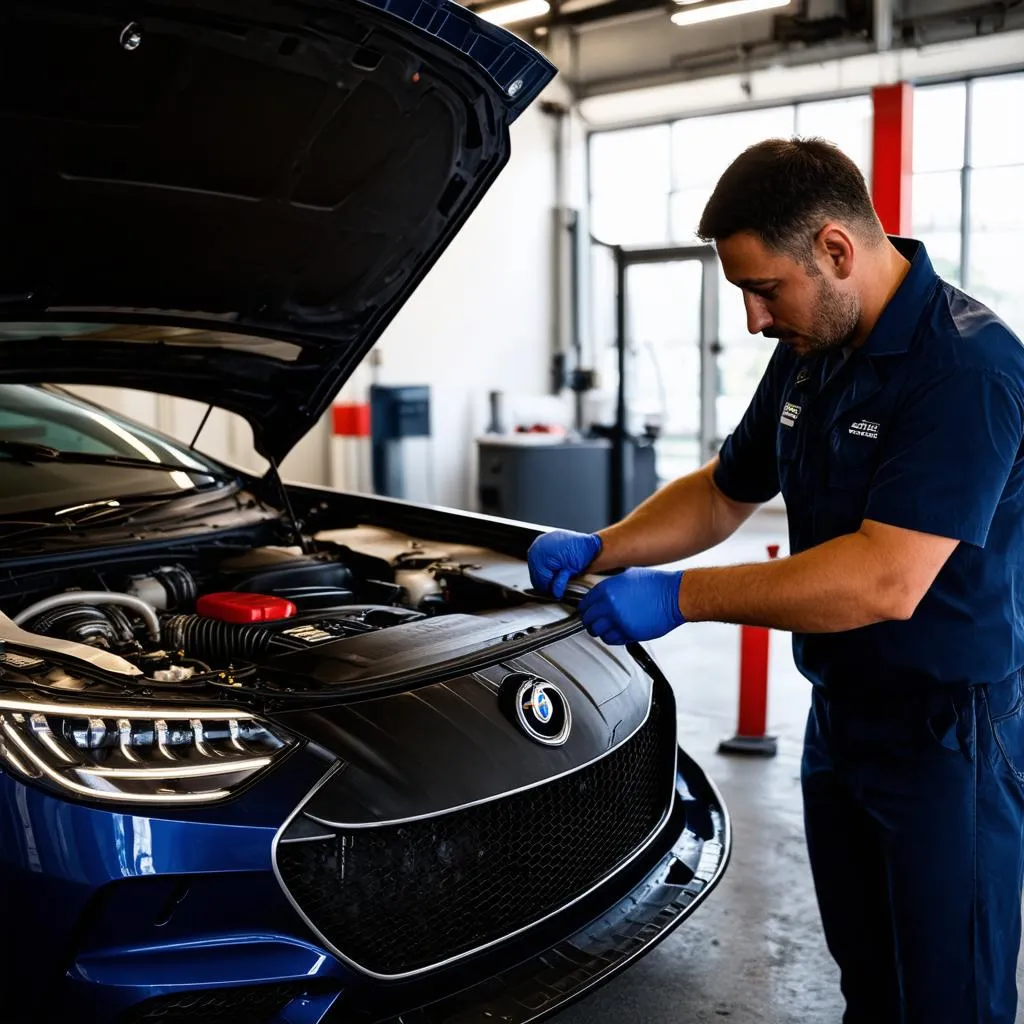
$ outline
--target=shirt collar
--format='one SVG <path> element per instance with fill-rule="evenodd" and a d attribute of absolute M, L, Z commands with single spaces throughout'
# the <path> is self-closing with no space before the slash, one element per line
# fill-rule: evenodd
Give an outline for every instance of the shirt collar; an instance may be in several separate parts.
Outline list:
<path fill-rule="evenodd" d="M 909 348 L 922 314 L 933 292 L 938 278 L 924 245 L 915 239 L 889 236 L 891 242 L 904 257 L 910 261 L 910 268 L 893 297 L 886 306 L 863 346 L 863 351 L 869 355 L 892 355 L 905 353 Z"/>

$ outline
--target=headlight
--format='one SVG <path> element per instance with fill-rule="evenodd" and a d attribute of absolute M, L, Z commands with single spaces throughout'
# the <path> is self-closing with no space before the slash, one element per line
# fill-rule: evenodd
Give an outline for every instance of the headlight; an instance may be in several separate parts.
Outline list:
<path fill-rule="evenodd" d="M 93 704 L 69 705 L 36 701 L 25 695 L 0 694 L 0 764 L 24 777 L 57 790 L 95 800 L 125 803 L 201 803 L 221 800 L 267 767 L 297 742 L 294 737 L 255 718 L 251 713 L 230 709 L 146 708 Z"/>

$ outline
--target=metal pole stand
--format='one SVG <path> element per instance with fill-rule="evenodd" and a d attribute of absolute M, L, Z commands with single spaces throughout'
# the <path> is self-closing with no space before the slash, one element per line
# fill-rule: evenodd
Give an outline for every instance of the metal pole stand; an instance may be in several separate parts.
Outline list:
<path fill-rule="evenodd" d="M 741 626 L 739 711 L 737 732 L 735 736 L 719 743 L 718 752 L 722 754 L 738 754 L 751 756 L 774 757 L 777 753 L 777 737 L 766 735 L 770 630 L 762 627 Z M 768 551 L 769 558 L 777 558 L 779 545 L 769 545 Z"/>

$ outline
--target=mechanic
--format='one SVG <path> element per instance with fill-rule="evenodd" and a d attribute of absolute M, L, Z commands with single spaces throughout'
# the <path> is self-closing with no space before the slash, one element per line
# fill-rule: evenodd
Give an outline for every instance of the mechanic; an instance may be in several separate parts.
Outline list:
<path fill-rule="evenodd" d="M 1024 348 L 989 309 L 937 277 L 923 244 L 883 233 L 859 170 L 842 152 L 821 140 L 768 140 L 745 151 L 726 169 L 704 211 L 698 235 L 716 246 L 726 277 L 742 290 L 749 330 L 779 342 L 743 418 L 710 465 L 668 484 L 620 522 L 591 535 L 555 530 L 535 540 L 528 557 L 533 586 L 562 597 L 568 580 L 586 571 L 624 569 L 593 586 L 579 606 L 588 630 L 611 645 L 654 639 L 689 621 L 715 621 L 792 631 L 795 663 L 812 685 L 801 772 L 808 849 L 826 941 L 840 969 L 846 1024 L 1015 1024 L 1017 1000 L 1015 973 L 1021 936 L 1024 806 Z M 781 490 L 789 519 L 790 557 L 762 563 L 714 568 L 650 568 L 684 560 L 721 542 Z"/>

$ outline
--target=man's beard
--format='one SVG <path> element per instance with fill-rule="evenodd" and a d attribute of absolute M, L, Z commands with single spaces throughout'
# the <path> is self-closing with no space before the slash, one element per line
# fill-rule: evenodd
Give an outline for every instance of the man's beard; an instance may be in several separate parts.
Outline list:
<path fill-rule="evenodd" d="M 812 356 L 836 350 L 850 344 L 855 337 L 860 317 L 860 305 L 856 296 L 843 294 L 822 278 L 815 297 L 813 317 L 809 330 L 797 330 L 787 326 L 773 326 L 762 331 L 762 336 L 791 344 L 796 344 L 803 357 Z"/>
<path fill-rule="evenodd" d="M 818 289 L 816 301 L 816 308 L 810 331 L 802 336 L 807 348 L 814 354 L 835 350 L 849 345 L 856 334 L 860 316 L 860 304 L 856 296 L 841 292 L 823 278 Z"/>

